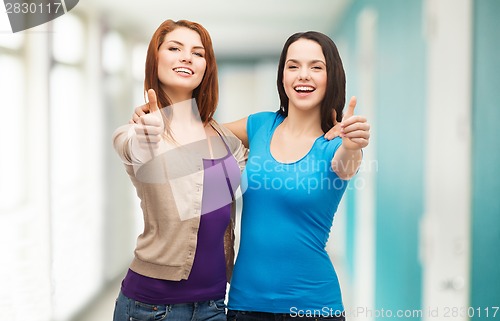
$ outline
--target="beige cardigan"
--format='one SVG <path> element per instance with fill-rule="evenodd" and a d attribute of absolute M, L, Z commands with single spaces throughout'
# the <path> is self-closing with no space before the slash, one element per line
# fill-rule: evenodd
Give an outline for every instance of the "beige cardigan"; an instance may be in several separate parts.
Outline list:
<path fill-rule="evenodd" d="M 133 260 L 130 267 L 135 272 L 150 277 L 169 280 L 179 280 L 188 278 L 193 264 L 197 243 L 197 236 L 200 222 L 201 208 L 201 200 L 203 193 L 203 162 L 202 157 L 193 157 L 193 152 L 183 153 L 182 148 L 171 146 L 171 150 L 144 164 L 134 165 L 133 158 L 130 152 L 130 137 L 129 132 L 132 125 L 126 125 L 117 129 L 113 135 L 113 144 L 116 151 L 125 164 L 126 170 L 133 184 L 140 199 L 144 218 L 144 231 L 138 237 Z M 216 122 L 212 120 L 211 125 L 223 138 L 242 170 L 246 162 L 248 151 L 239 140 L 227 129 Z M 224 238 L 227 281 L 231 279 L 234 260 L 235 200 L 233 200 L 231 210 L 231 219 Z"/>

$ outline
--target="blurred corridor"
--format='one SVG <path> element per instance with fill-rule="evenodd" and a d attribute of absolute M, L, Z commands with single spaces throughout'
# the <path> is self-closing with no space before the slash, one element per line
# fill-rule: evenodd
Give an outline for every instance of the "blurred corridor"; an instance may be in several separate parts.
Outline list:
<path fill-rule="evenodd" d="M 370 146 L 364 151 L 364 162 L 358 175 L 351 181 L 335 220 L 328 249 L 340 278 L 349 320 L 500 320 L 500 152 L 497 128 L 500 118 L 500 0 L 323 0 L 279 2 L 275 0 L 241 3 L 219 0 L 207 7 L 200 7 L 210 1 L 192 1 L 195 14 L 173 2 L 141 1 L 163 14 L 154 16 L 145 9 L 129 15 L 112 5 L 119 2 L 81 1 L 73 10 L 50 22 L 22 32 L 12 33 L 6 13 L 0 19 L 0 109 L 4 119 L 0 128 L 0 246 L 2 257 L 0 268 L 0 321 L 110 321 L 120 281 L 132 257 L 136 238 L 142 229 L 142 218 L 134 189 L 111 145 L 111 133 L 130 118 L 134 107 L 143 103 L 143 72 L 146 46 L 154 29 L 165 19 L 188 19 L 202 23 L 212 34 L 219 69 L 220 101 L 215 118 L 222 124 L 262 110 L 277 111 L 276 72 L 280 50 L 289 34 L 312 28 L 330 35 L 338 46 L 347 75 L 347 97 L 358 96 L 356 113 L 366 115 L 372 126 Z M 251 17 L 255 26 L 241 28 Z M 254 19 L 246 6 L 256 6 Z M 220 13 L 225 6 L 230 14 Z"/>

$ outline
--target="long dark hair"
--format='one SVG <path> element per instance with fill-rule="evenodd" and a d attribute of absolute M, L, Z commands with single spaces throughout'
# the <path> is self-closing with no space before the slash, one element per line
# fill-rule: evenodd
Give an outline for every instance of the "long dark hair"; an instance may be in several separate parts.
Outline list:
<path fill-rule="evenodd" d="M 321 47 L 326 60 L 327 76 L 327 88 L 324 99 L 322 100 L 320 109 L 321 127 L 325 133 L 334 126 L 332 116 L 333 110 L 336 110 L 336 121 L 341 122 L 343 115 L 343 110 L 345 102 L 345 93 L 346 79 L 342 61 L 336 46 L 332 39 L 322 33 L 314 31 L 309 31 L 294 34 L 288 38 L 284 45 L 279 62 L 277 78 L 277 84 L 280 101 L 280 108 L 279 113 L 286 117 L 288 114 L 288 109 L 289 99 L 285 92 L 283 81 L 283 73 L 289 46 L 296 41 L 303 38 L 317 42 Z"/>

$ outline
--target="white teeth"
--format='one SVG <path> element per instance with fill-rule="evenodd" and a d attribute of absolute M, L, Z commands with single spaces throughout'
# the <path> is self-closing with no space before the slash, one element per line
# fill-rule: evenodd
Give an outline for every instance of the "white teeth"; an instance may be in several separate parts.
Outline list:
<path fill-rule="evenodd" d="M 185 73 L 191 75 L 194 73 L 189 69 L 185 68 L 175 68 L 174 71 L 179 73 L 180 72 Z"/>
<path fill-rule="evenodd" d="M 306 86 L 299 86 L 295 87 L 296 92 L 297 91 L 301 91 L 310 92 L 314 90 L 314 88 Z"/>

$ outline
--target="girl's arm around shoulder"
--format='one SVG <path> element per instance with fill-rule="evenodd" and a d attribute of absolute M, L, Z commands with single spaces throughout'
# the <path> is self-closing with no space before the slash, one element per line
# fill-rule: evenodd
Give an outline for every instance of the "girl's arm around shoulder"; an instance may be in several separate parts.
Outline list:
<path fill-rule="evenodd" d="M 235 135 L 227 126 L 219 124 L 214 121 L 212 123 L 216 128 L 224 137 L 224 139 L 230 150 L 233 155 L 237 161 L 241 171 L 243 171 L 247 161 L 248 157 L 248 148 L 244 146 L 240 138 Z"/>
<path fill-rule="evenodd" d="M 225 127 L 227 128 L 242 141 L 245 147 L 249 148 L 249 144 L 252 138 L 253 133 L 259 128 L 265 124 L 269 124 L 270 122 L 275 121 L 277 117 L 280 117 L 277 112 L 266 111 L 262 112 L 255 113 L 236 121 L 224 124 Z"/>
<path fill-rule="evenodd" d="M 248 117 L 245 117 L 241 119 L 233 122 L 223 124 L 226 128 L 232 132 L 235 136 L 239 138 L 245 147 L 247 148 L 249 147 L 247 129 L 247 123 Z"/>

